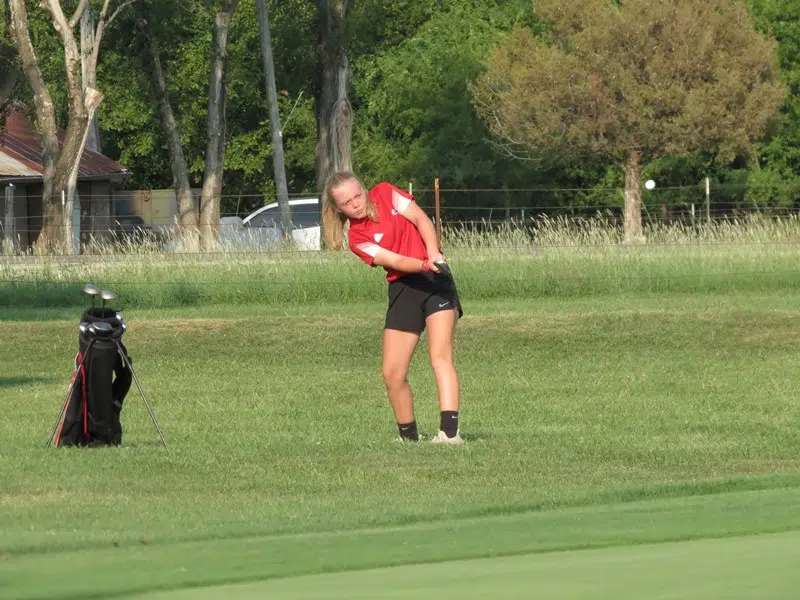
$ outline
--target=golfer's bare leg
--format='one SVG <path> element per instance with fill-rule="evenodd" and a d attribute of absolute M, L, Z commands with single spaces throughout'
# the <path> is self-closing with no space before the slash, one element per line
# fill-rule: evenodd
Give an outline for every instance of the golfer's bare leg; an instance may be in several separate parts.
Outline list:
<path fill-rule="evenodd" d="M 431 314 L 426 320 L 426 324 L 431 365 L 434 371 L 439 393 L 440 411 L 458 411 L 460 403 L 460 388 L 459 379 L 454 364 L 454 343 L 455 329 L 458 318 L 458 310 L 446 310 Z"/>
<path fill-rule="evenodd" d="M 383 341 L 383 376 L 392 409 L 399 424 L 410 423 L 415 420 L 414 414 L 413 395 L 407 378 L 410 362 L 421 334 L 389 329 L 385 329 Z"/>

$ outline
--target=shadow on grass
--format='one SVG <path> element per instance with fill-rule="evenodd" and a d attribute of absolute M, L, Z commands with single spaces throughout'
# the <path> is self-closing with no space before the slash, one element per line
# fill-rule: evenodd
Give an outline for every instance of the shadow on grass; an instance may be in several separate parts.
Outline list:
<path fill-rule="evenodd" d="M 42 383 L 53 383 L 57 381 L 54 377 L 39 377 L 19 376 L 17 377 L 0 377 L 0 389 L 6 389 Z"/>
<path fill-rule="evenodd" d="M 464 431 L 460 432 L 462 439 L 466 442 L 477 442 L 486 441 L 492 439 L 492 434 L 479 430 L 473 430 L 469 431 Z"/>

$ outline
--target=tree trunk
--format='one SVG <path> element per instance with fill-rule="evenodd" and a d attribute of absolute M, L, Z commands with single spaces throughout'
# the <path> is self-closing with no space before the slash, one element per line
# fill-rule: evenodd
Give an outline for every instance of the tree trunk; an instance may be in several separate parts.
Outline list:
<path fill-rule="evenodd" d="M 284 237 L 291 238 L 291 214 L 289 204 L 281 126 L 279 114 L 275 79 L 275 75 L 267 10 L 265 0 L 257 0 L 257 6 L 261 38 L 262 59 L 264 64 L 265 82 L 272 133 L 272 152 L 275 184 L 281 219 L 281 224 Z"/>
<path fill-rule="evenodd" d="M 59 0 L 41 0 L 40 6 L 51 14 L 53 25 L 63 42 L 69 111 L 69 121 L 64 135 L 63 144 L 59 146 L 53 100 L 42 77 L 31 41 L 25 0 L 9 0 L 12 32 L 26 76 L 33 91 L 36 110 L 36 123 L 42 148 L 43 176 L 43 227 L 34 247 L 37 253 L 72 252 L 72 218 L 71 209 L 74 198 L 79 163 L 86 141 L 89 125 L 103 97 L 91 84 L 84 89 L 81 74 L 81 55 L 74 37 L 74 30 L 88 4 L 82 1 L 71 20 L 66 18 Z M 92 47 L 92 52 L 85 65 L 87 81 L 94 83 L 99 48 L 110 0 L 104 0 Z M 119 9 L 109 18 L 109 24 L 118 13 Z"/>
<path fill-rule="evenodd" d="M 208 138 L 205 159 L 205 168 L 200 205 L 200 217 L 201 243 L 206 250 L 219 248 L 220 195 L 221 197 L 225 147 L 225 122 L 226 88 L 225 80 L 228 60 L 227 47 L 229 29 L 231 16 L 231 12 L 218 12 L 215 19 L 212 55 L 208 97 Z"/>
<path fill-rule="evenodd" d="M 151 58 L 153 62 L 153 76 L 161 123 L 167 139 L 173 182 L 178 208 L 177 234 L 181 240 L 183 251 L 195 252 L 199 250 L 198 215 L 198 205 L 192 193 L 188 173 L 187 165 L 180 139 L 180 135 L 169 98 L 166 80 L 162 67 L 159 48 L 152 31 L 151 25 L 146 25 L 150 42 Z"/>
<path fill-rule="evenodd" d="M 78 253 L 80 249 L 79 236 L 77 242 L 73 237 L 74 226 L 73 221 L 74 217 L 75 195 L 80 162 L 91 128 L 92 121 L 96 114 L 96 110 L 102 101 L 103 96 L 97 89 L 87 88 L 85 92 L 85 113 L 80 119 L 72 118 L 70 122 L 70 126 L 77 121 L 83 124 L 83 130 L 76 149 L 70 153 L 62 152 L 57 168 L 62 161 L 67 164 L 67 182 L 65 192 L 66 197 L 65 220 L 65 233 L 66 249 L 68 253 Z"/>
<path fill-rule="evenodd" d="M 352 112 L 347 93 L 350 70 L 343 43 L 344 27 L 348 0 L 318 0 L 321 27 L 320 32 L 320 83 L 317 101 L 317 123 L 316 170 L 318 191 L 321 193 L 328 177 L 334 172 L 352 169 L 351 143 L 352 123 Z"/>
<path fill-rule="evenodd" d="M 36 111 L 36 124 L 42 149 L 43 177 L 43 226 L 35 245 L 35 252 L 42 253 L 63 247 L 63 216 L 60 197 L 54 197 L 53 192 L 54 187 L 58 187 L 58 182 L 54 181 L 59 149 L 54 103 L 42 77 L 29 34 L 28 18 L 25 0 L 10 0 L 11 29 L 25 74 L 33 91 L 33 98 Z"/>
<path fill-rule="evenodd" d="M 91 62 L 94 49 L 94 39 L 95 35 L 94 26 L 94 15 L 91 7 L 87 7 L 84 11 L 80 23 L 81 57 L 81 68 L 83 88 L 84 92 L 87 88 L 96 88 L 96 79 L 95 70 L 91 69 Z M 96 114 L 91 120 L 88 135 L 86 141 L 86 148 L 95 152 L 100 152 L 100 143 L 98 119 Z"/>
<path fill-rule="evenodd" d="M 625 204 L 624 227 L 624 244 L 642 244 L 646 241 L 643 233 L 642 222 L 642 209 L 640 180 L 642 167 L 641 162 L 641 156 L 638 151 L 632 151 L 626 157 L 626 162 L 624 167 L 625 175 Z"/>

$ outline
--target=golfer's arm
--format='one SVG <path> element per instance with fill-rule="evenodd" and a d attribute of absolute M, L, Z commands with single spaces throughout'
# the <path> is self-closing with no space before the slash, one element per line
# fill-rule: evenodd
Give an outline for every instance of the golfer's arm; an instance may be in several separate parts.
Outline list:
<path fill-rule="evenodd" d="M 377 266 L 386 267 L 398 271 L 410 273 L 418 273 L 424 271 L 424 262 L 420 259 L 404 256 L 385 249 L 380 249 L 373 258 L 373 264 Z"/>
<path fill-rule="evenodd" d="M 435 227 L 432 221 L 424 211 L 415 203 L 411 201 L 402 214 L 402 216 L 409 220 L 417 228 L 424 243 L 429 257 L 433 256 L 440 253 Z"/>

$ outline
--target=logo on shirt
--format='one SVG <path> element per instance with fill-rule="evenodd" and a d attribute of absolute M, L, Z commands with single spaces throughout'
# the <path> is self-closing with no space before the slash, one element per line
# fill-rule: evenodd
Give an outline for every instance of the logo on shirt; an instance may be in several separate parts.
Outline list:
<path fill-rule="evenodd" d="M 392 209 L 391 211 L 391 215 L 394 216 L 400 214 L 396 211 L 398 210 Z"/>
<path fill-rule="evenodd" d="M 380 242 L 384 234 L 382 233 L 377 233 L 373 235 L 376 242 Z"/>

